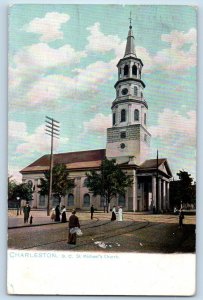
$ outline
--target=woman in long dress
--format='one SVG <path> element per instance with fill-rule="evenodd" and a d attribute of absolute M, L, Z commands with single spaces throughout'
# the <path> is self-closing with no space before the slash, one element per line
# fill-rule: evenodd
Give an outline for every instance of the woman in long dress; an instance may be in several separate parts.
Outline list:
<path fill-rule="evenodd" d="M 118 210 L 118 221 L 123 221 L 123 212 L 122 207 L 119 207 Z"/>
<path fill-rule="evenodd" d="M 67 222 L 66 213 L 66 209 L 64 205 L 63 208 L 61 212 L 62 216 L 61 221 L 63 223 Z"/>
<path fill-rule="evenodd" d="M 76 213 L 75 209 L 74 211 L 73 209 L 72 214 L 69 219 L 69 229 L 68 244 L 74 244 L 75 246 L 76 242 L 76 233 L 77 232 L 71 233 L 71 228 L 72 230 L 75 226 L 76 227 L 80 228 L 80 225 L 78 217 L 75 215 Z"/>
<path fill-rule="evenodd" d="M 112 213 L 111 221 L 115 221 L 116 219 L 116 208 L 117 207 L 113 206 Z"/>
<path fill-rule="evenodd" d="M 55 222 L 60 222 L 60 209 L 58 204 L 55 209 Z"/>

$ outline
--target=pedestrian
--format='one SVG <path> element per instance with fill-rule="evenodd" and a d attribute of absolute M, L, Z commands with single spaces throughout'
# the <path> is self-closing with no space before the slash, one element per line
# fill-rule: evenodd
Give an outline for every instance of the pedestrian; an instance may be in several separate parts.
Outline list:
<path fill-rule="evenodd" d="M 60 222 L 60 209 L 58 204 L 55 209 L 55 222 Z"/>
<path fill-rule="evenodd" d="M 75 245 L 76 243 L 76 232 L 72 233 L 71 234 L 71 229 L 76 228 L 74 227 L 80 228 L 80 225 L 78 217 L 76 215 L 76 210 L 73 210 L 71 216 L 69 218 L 69 229 L 68 244 L 72 244 Z"/>
<path fill-rule="evenodd" d="M 123 221 L 123 211 L 121 205 L 118 209 L 118 221 Z"/>
<path fill-rule="evenodd" d="M 28 203 L 27 202 L 26 207 L 25 205 L 23 209 L 24 217 L 24 223 L 28 223 L 29 215 L 31 209 Z"/>
<path fill-rule="evenodd" d="M 182 208 L 181 207 L 179 214 L 179 228 L 182 228 L 183 227 L 183 223 L 184 215 Z"/>
<path fill-rule="evenodd" d="M 91 214 L 91 219 L 93 219 L 94 210 L 94 206 L 92 205 L 90 210 Z"/>
<path fill-rule="evenodd" d="M 117 207 L 113 206 L 112 213 L 111 221 L 115 221 L 116 219 L 116 208 Z"/>
<path fill-rule="evenodd" d="M 61 221 L 63 223 L 67 222 L 66 214 L 66 210 L 65 206 L 62 206 L 62 211 L 61 212 L 62 216 Z"/>
<path fill-rule="evenodd" d="M 52 208 L 51 213 L 51 220 L 54 221 L 55 219 L 55 208 Z"/>

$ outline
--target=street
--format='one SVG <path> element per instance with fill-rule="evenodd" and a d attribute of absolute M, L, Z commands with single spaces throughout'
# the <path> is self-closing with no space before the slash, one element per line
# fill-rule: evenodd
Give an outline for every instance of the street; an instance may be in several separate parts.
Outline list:
<path fill-rule="evenodd" d="M 174 215 L 164 214 L 160 215 L 156 215 L 128 213 L 124 213 L 124 221 L 120 222 L 116 221 L 112 222 L 110 220 L 111 213 L 94 213 L 94 220 L 90 220 L 90 213 L 77 213 L 80 220 L 83 235 L 77 238 L 77 243 L 75 246 L 67 244 L 68 230 L 68 223 L 58 223 L 35 226 L 18 227 L 12 229 L 8 229 L 8 248 L 13 249 L 48 250 L 66 250 L 73 251 L 74 249 L 78 251 L 94 251 L 117 252 L 128 252 L 171 253 L 195 253 L 195 216 L 186 216 L 184 220 L 184 225 L 181 230 L 178 226 L 178 217 Z"/>

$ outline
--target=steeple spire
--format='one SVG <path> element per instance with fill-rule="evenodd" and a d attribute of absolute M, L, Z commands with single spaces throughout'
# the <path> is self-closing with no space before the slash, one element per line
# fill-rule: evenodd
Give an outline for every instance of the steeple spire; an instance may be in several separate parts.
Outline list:
<path fill-rule="evenodd" d="M 134 55 L 136 57 L 135 49 L 134 40 L 134 36 L 133 34 L 131 22 L 132 22 L 131 11 L 130 13 L 130 19 L 129 17 L 130 22 L 128 34 L 126 46 L 125 53 L 124 57 L 128 55 Z"/>

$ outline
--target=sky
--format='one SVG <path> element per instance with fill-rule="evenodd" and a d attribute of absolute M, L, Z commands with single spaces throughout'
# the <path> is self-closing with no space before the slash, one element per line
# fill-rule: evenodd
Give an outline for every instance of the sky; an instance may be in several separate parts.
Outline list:
<path fill-rule="evenodd" d="M 179 170 L 188 171 L 196 180 L 196 42 L 196 9 L 190 6 L 132 5 L 28 5 L 11 5 L 9 12 L 9 73 L 8 152 L 9 175 L 20 182 L 21 178 L 19 171 L 43 155 L 50 152 L 50 137 L 45 134 L 45 116 L 50 116 L 60 122 L 60 139 L 55 141 L 54 152 L 58 153 L 94 149 L 101 149 L 106 147 L 106 128 L 111 127 L 111 104 L 116 96 L 114 85 L 117 80 L 117 63 L 124 55 L 129 23 L 130 10 L 132 15 L 132 21 L 137 57 L 143 60 L 142 79 L 146 85 L 144 96 L 148 104 L 148 131 L 152 134 L 151 143 L 150 158 L 156 158 L 157 148 L 161 157 L 166 157 L 174 177 Z"/>

